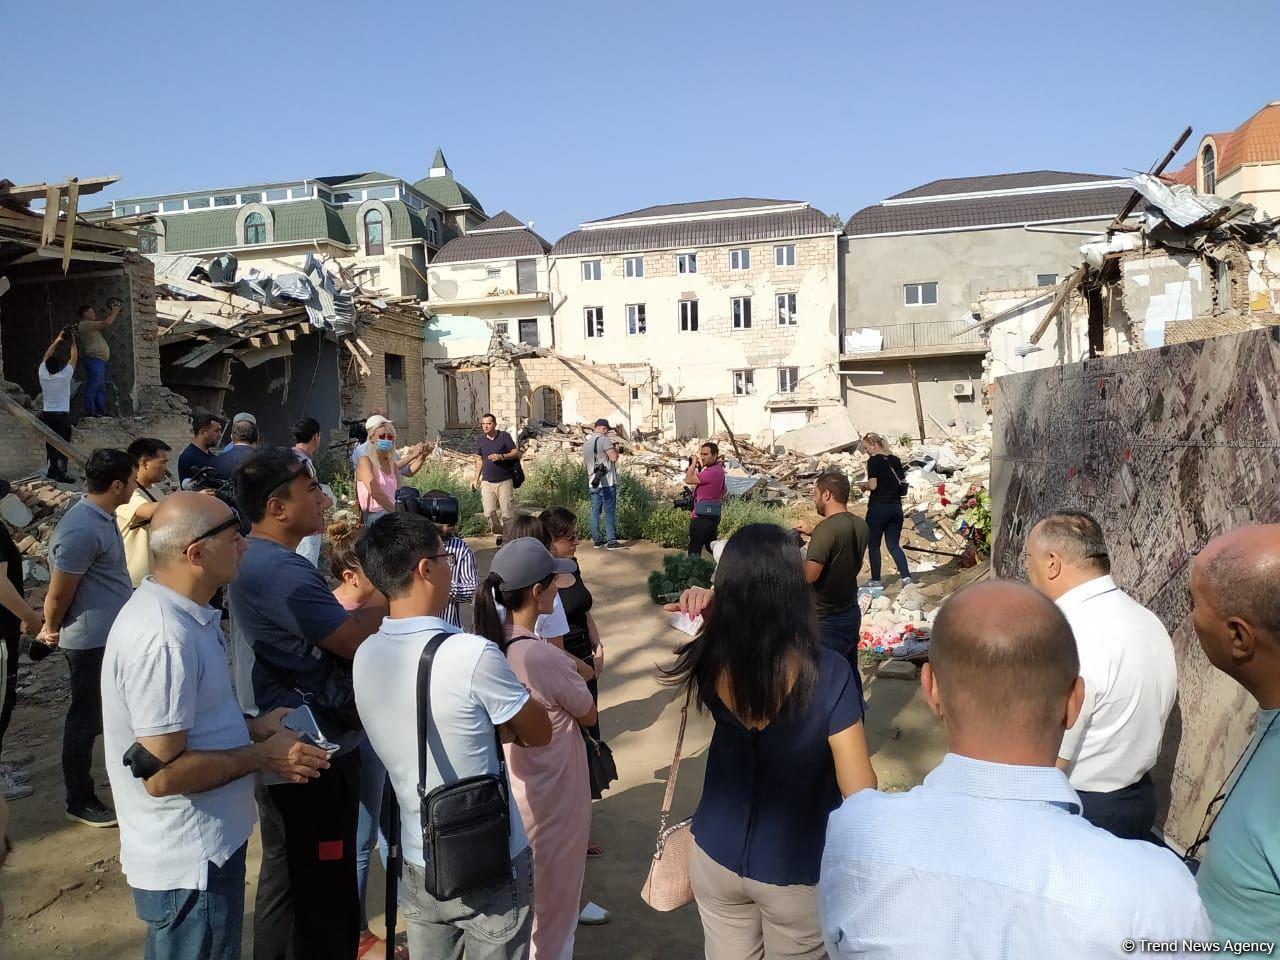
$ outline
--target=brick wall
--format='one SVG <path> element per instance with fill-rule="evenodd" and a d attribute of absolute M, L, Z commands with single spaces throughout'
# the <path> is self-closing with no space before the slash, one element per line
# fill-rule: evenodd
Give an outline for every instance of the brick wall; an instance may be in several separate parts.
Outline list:
<path fill-rule="evenodd" d="M 425 410 L 423 392 L 423 322 L 406 320 L 383 314 L 360 330 L 359 337 L 373 351 L 373 355 L 363 357 L 371 373 L 363 377 L 353 368 L 354 360 L 346 349 L 342 348 L 339 360 L 344 377 L 342 402 L 344 419 L 364 420 L 375 410 L 387 410 L 385 355 L 389 353 L 404 356 L 405 391 L 408 414 L 407 423 L 397 423 L 398 438 L 403 442 L 413 442 L 425 435 Z"/>
<path fill-rule="evenodd" d="M 129 315 L 129 328 L 126 341 L 119 344 L 132 358 L 133 383 L 130 400 L 132 412 L 147 414 L 156 408 L 156 392 L 161 386 L 157 315 L 155 307 L 155 285 L 153 264 L 145 257 L 132 252 L 126 252 L 124 267 L 129 286 L 129 294 L 122 316 Z M 118 344 L 114 341 L 111 345 L 114 356 Z"/>
<path fill-rule="evenodd" d="M 554 356 L 518 360 L 516 370 L 515 385 L 521 404 L 519 408 L 522 417 L 530 415 L 533 393 L 541 387 L 547 387 L 559 393 L 564 423 L 590 423 L 602 417 L 615 424 L 626 421 L 629 404 L 629 389 L 612 365 L 567 364 Z"/>

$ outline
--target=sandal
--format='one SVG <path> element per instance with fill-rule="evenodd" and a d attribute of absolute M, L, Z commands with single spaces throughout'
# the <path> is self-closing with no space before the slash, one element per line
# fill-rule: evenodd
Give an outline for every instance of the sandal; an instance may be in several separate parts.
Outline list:
<path fill-rule="evenodd" d="M 587 858 L 598 858 L 604 855 L 604 849 L 596 844 L 590 844 L 587 849 Z"/>

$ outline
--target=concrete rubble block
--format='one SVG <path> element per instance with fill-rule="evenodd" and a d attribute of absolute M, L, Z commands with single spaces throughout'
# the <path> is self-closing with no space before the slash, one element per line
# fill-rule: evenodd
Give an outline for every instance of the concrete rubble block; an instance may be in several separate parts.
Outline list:
<path fill-rule="evenodd" d="M 814 456 L 844 449 L 858 442 L 859 435 L 848 409 L 840 408 L 828 418 L 781 435 L 777 440 L 778 445 L 791 452 Z"/>
<path fill-rule="evenodd" d="M 895 660 L 886 660 L 879 664 L 875 675 L 880 678 L 914 681 L 917 676 L 917 667 L 913 664 L 908 662 Z"/>
<path fill-rule="evenodd" d="M 28 506 L 17 496 L 12 492 L 0 500 L 0 516 L 12 527 L 20 529 L 27 526 L 34 520 L 34 516 Z"/>

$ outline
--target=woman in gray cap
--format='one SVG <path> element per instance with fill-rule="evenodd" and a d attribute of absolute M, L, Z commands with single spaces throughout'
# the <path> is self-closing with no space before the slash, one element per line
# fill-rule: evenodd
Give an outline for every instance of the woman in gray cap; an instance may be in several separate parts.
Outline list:
<path fill-rule="evenodd" d="M 558 589 L 572 585 L 573 561 L 555 558 L 542 543 L 530 536 L 507 542 L 494 556 L 490 573 L 475 596 L 475 631 L 503 649 L 515 674 L 548 713 L 553 729 L 551 741 L 543 747 L 520 747 L 509 744 L 505 748 L 513 795 L 530 839 L 535 875 L 531 957 L 571 957 L 584 876 L 591 814 L 588 769 L 579 728 L 594 725 L 598 715 L 591 693 L 568 654 L 535 636 L 538 617 L 551 612 Z M 505 620 L 499 618 L 498 605 L 506 609 Z"/>

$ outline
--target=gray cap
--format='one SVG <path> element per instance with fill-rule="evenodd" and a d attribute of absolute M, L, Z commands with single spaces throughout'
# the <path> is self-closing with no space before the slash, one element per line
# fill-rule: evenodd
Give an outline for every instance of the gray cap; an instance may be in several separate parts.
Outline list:
<path fill-rule="evenodd" d="M 236 414 L 235 414 L 231 421 L 232 424 L 239 422 L 249 422 L 256 426 L 257 422 L 256 418 L 253 414 L 246 412 L 241 412 Z"/>
<path fill-rule="evenodd" d="M 499 549 L 492 560 L 490 570 L 501 578 L 503 590 L 517 590 L 539 583 L 552 574 L 558 574 L 557 586 L 567 587 L 573 584 L 574 561 L 569 559 L 556 559 L 539 540 L 531 537 L 523 537 L 508 542 Z"/>

